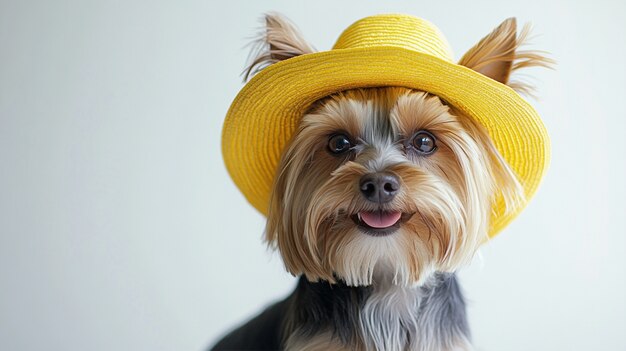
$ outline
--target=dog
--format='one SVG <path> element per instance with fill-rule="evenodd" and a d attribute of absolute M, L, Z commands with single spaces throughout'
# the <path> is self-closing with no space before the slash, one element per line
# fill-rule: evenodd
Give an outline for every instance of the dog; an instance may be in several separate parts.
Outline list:
<path fill-rule="evenodd" d="M 428 90 L 384 84 L 343 89 L 317 99 L 308 105 L 281 153 L 269 194 L 265 239 L 269 246 L 279 251 L 287 271 L 300 278 L 293 293 L 226 336 L 214 346 L 212 350 L 472 350 L 464 298 L 454 272 L 471 261 L 478 249 L 493 233 L 494 204 L 499 203 L 505 214 L 514 213 L 524 206 L 530 191 L 495 143 L 486 127 L 453 102 Z M 520 50 L 530 32 L 527 24 L 518 35 L 515 17 L 503 22 L 468 51 L 458 63 L 460 72 L 472 71 L 486 77 L 504 91 L 531 92 L 530 85 L 510 80 L 511 74 L 522 68 L 536 66 L 549 67 L 553 62 L 541 52 Z M 275 64 L 316 53 L 292 23 L 278 14 L 265 15 L 266 28 L 244 74 L 246 82 Z"/>

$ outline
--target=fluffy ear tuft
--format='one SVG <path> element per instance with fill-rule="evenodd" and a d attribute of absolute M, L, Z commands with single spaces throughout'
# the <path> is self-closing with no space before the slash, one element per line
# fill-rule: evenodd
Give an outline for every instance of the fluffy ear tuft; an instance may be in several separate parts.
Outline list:
<path fill-rule="evenodd" d="M 244 81 L 248 80 L 257 73 L 271 64 L 297 56 L 315 52 L 314 48 L 306 42 L 296 27 L 285 17 L 277 13 L 269 13 L 264 16 L 265 27 L 263 31 L 255 42 L 254 48 L 251 53 L 252 59 L 244 71 Z"/>
<path fill-rule="evenodd" d="M 509 86 L 519 92 L 531 94 L 534 89 L 528 82 L 510 81 L 511 73 L 522 68 L 537 66 L 551 68 L 555 62 L 546 56 L 546 52 L 523 50 L 519 50 L 521 46 L 525 45 L 530 33 L 530 24 L 525 24 L 518 36 L 516 18 L 508 18 L 467 52 L 458 63 L 472 69 L 484 75 Z"/>

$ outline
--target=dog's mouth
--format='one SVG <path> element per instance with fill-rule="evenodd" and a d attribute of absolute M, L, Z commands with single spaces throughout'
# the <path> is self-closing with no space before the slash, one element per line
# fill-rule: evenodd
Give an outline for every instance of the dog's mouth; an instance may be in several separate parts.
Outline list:
<path fill-rule="evenodd" d="M 389 211 L 378 210 L 374 211 L 361 211 L 351 216 L 352 219 L 360 230 L 366 234 L 374 236 L 386 236 L 392 234 L 399 229 L 401 224 L 411 218 L 413 214 L 405 213 L 398 211 Z"/>

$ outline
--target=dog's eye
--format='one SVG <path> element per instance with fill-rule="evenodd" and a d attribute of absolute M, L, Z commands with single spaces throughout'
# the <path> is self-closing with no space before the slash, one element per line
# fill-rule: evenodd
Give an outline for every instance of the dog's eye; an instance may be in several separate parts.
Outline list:
<path fill-rule="evenodd" d="M 436 151 L 437 147 L 435 141 L 435 137 L 431 133 L 422 130 L 417 132 L 413 137 L 411 143 L 412 148 L 416 150 L 419 153 L 423 155 L 427 155 L 431 154 Z"/>
<path fill-rule="evenodd" d="M 350 150 L 352 145 L 349 139 L 346 135 L 340 134 L 336 134 L 331 136 L 329 140 L 328 147 L 329 151 L 334 154 L 340 154 Z"/>

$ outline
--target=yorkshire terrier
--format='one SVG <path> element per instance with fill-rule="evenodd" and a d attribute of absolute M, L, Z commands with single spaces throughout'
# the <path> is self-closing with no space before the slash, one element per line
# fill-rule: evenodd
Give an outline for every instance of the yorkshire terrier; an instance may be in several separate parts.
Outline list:
<path fill-rule="evenodd" d="M 491 207 L 497 192 L 503 195 L 507 208 L 514 209 L 525 194 L 516 175 L 497 150 L 484 128 L 439 97 L 426 92 L 400 87 L 377 87 L 342 91 L 316 101 L 300 121 L 297 130 L 282 155 L 272 191 L 265 235 L 268 244 L 279 251 L 289 272 L 300 277 L 295 291 L 219 341 L 213 350 L 472 350 L 464 299 L 454 272 L 472 260 L 480 245 L 487 240 Z M 551 61 L 539 52 L 518 50 L 530 33 L 526 25 L 518 36 L 515 18 L 508 18 L 462 57 L 460 64 L 522 92 L 529 92 L 529 85 L 509 80 L 512 72 L 524 67 L 549 65 Z M 279 14 L 265 16 L 266 25 L 260 49 L 245 72 L 246 79 L 275 62 L 314 52 L 292 24 Z"/>

